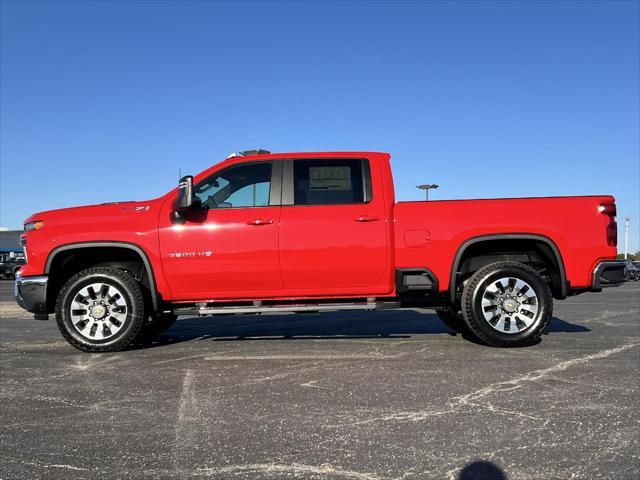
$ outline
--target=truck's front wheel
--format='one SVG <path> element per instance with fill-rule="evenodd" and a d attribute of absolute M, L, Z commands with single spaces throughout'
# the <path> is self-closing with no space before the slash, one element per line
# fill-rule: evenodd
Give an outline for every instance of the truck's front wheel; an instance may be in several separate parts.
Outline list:
<path fill-rule="evenodd" d="M 79 349 L 88 352 L 110 352 L 122 350 L 130 344 L 139 334 L 145 317 L 143 296 L 137 280 L 125 271 L 106 267 L 95 267 L 80 272 L 69 279 L 61 289 L 56 302 L 56 320 L 61 333 L 70 344 Z"/>
<path fill-rule="evenodd" d="M 501 347 L 517 347 L 533 344 L 540 338 L 551 318 L 553 305 L 551 292 L 548 283 L 531 267 L 515 262 L 499 262 L 487 266 L 477 271 L 468 281 L 463 291 L 462 300 L 462 311 L 465 322 L 469 328 L 480 340 L 489 345 Z"/>

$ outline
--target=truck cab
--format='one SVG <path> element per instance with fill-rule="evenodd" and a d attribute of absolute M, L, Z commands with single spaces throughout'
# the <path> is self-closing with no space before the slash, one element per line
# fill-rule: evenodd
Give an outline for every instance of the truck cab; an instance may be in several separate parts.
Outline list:
<path fill-rule="evenodd" d="M 193 179 L 193 203 L 178 212 L 174 211 L 175 199 L 170 198 L 160 207 L 159 246 L 165 276 L 173 299 L 178 301 L 220 299 L 356 295 L 391 295 L 394 289 L 392 225 L 389 221 L 393 203 L 393 192 L 384 192 L 381 167 L 384 155 L 333 153 L 312 157 L 304 153 L 301 159 L 264 155 L 259 158 L 233 158 Z M 176 222 L 175 212 L 181 219 Z"/>

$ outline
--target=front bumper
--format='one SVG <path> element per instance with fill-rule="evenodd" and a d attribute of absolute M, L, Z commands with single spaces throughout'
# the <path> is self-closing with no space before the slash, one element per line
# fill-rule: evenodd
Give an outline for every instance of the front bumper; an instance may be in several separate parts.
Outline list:
<path fill-rule="evenodd" d="M 625 262 L 619 261 L 606 261 L 604 262 L 600 262 L 594 270 L 592 281 L 592 289 L 599 290 L 605 287 L 621 285 L 624 281 Z"/>
<path fill-rule="evenodd" d="M 14 290 L 16 302 L 23 308 L 28 311 L 35 314 L 36 318 L 42 319 L 43 316 L 47 316 L 47 304 L 46 299 L 48 276 L 39 276 L 23 277 L 18 275 L 15 281 L 15 290 Z"/>

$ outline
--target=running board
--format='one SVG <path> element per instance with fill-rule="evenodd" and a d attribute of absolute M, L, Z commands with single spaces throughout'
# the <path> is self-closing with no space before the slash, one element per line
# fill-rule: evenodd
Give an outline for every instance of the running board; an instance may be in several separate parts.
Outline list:
<path fill-rule="evenodd" d="M 378 301 L 374 298 L 369 298 L 365 301 L 357 302 L 312 303 L 274 303 L 264 304 L 260 301 L 255 301 L 249 304 L 241 305 L 207 305 L 201 304 L 193 307 L 179 308 L 174 308 L 173 313 L 179 315 L 198 315 L 202 316 L 244 314 L 283 313 L 325 312 L 332 311 L 349 311 L 353 310 L 368 311 L 396 308 L 400 307 L 399 302 L 389 301 L 382 302 Z"/>
<path fill-rule="evenodd" d="M 295 312 L 312 312 L 327 311 L 350 310 L 376 310 L 376 302 L 366 303 L 333 303 L 305 304 L 271 305 L 238 306 L 218 307 L 201 307 L 198 311 L 198 315 L 219 315 L 242 314 L 274 313 Z"/>

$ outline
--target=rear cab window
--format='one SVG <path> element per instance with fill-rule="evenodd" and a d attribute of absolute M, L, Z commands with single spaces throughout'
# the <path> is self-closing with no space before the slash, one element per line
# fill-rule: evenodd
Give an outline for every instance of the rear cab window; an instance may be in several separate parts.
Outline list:
<path fill-rule="evenodd" d="M 371 187 L 369 161 L 360 159 L 330 159 L 308 160 L 302 159 L 293 161 L 293 205 L 324 205 L 357 204 L 368 203 L 371 199 Z"/>

